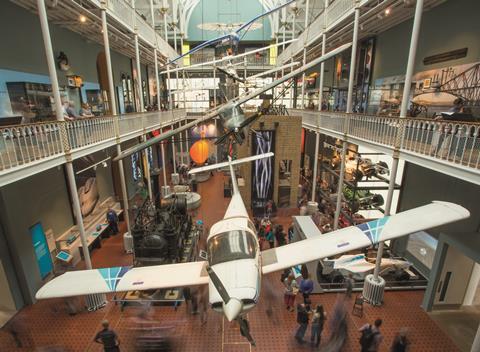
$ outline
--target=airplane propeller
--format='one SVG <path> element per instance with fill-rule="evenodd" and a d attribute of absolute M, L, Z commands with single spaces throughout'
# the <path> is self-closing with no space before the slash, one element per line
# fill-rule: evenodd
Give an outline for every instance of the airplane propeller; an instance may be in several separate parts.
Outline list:
<path fill-rule="evenodd" d="M 223 310 L 226 317 L 229 321 L 231 321 L 238 318 L 240 313 L 242 312 L 243 307 L 243 303 L 239 300 L 235 298 L 230 297 L 225 287 L 218 276 L 210 266 L 206 270 L 209 276 L 212 283 L 217 290 L 219 294 L 223 301 Z"/>

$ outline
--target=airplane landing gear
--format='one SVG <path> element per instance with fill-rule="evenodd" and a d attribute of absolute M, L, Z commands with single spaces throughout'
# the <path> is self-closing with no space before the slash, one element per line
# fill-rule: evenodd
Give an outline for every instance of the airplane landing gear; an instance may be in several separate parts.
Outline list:
<path fill-rule="evenodd" d="M 241 335 L 245 337 L 250 343 L 252 346 L 256 346 L 255 340 L 253 338 L 250 333 L 250 329 L 248 320 L 242 317 L 238 317 L 237 320 L 239 324 L 240 328 Z"/>

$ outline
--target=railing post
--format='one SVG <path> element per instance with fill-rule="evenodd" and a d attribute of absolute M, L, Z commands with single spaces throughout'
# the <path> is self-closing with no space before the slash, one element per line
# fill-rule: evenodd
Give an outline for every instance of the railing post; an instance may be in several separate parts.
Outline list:
<path fill-rule="evenodd" d="M 322 62 L 320 66 L 319 90 L 319 98 L 318 111 L 322 110 L 323 91 L 324 81 L 324 62 Z M 329 0 L 325 0 L 324 7 L 324 23 L 322 37 L 322 50 L 321 55 L 323 56 L 325 55 L 326 47 L 326 8 L 327 10 Z"/>
<path fill-rule="evenodd" d="M 136 16 L 135 14 L 134 42 L 135 50 L 136 69 L 137 73 L 137 82 L 138 100 L 140 105 L 138 110 L 136 111 L 143 112 L 144 112 L 144 104 L 143 97 L 142 80 L 141 69 L 140 56 L 139 49 L 138 30 Z M 135 12 L 135 6 L 134 8 L 134 14 Z"/>
<path fill-rule="evenodd" d="M 341 166 L 338 184 L 336 208 L 334 220 L 334 230 L 338 229 L 339 216 L 340 216 L 343 191 L 343 186 L 345 174 L 345 168 L 347 144 L 346 139 L 348 133 L 350 116 L 352 112 L 353 100 L 353 92 L 355 76 L 355 68 L 358 37 L 359 17 L 360 14 L 359 1 L 355 0 L 355 13 L 353 31 L 352 48 L 349 77 L 346 113 L 344 127 L 344 139 L 342 142 L 342 147 Z"/>

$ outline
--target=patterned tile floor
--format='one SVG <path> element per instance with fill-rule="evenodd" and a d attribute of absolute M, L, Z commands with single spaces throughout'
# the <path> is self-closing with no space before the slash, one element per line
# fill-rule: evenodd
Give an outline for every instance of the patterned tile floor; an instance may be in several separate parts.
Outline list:
<path fill-rule="evenodd" d="M 282 297 L 283 291 L 278 274 L 270 274 L 263 278 L 262 286 L 263 294 L 257 307 L 249 313 L 251 332 L 257 343 L 257 347 L 253 348 L 240 336 L 237 324 L 228 322 L 212 311 L 208 311 L 206 324 L 202 324 L 199 315 L 188 315 L 184 304 L 176 310 L 168 306 L 155 306 L 146 313 L 144 308 L 130 306 L 121 311 L 120 307 L 111 302 L 104 308 L 90 313 L 83 311 L 73 316 L 68 315 L 63 300 L 58 299 L 38 302 L 21 310 L 12 321 L 19 331 L 19 338 L 25 346 L 17 349 L 14 339 L 5 328 L 0 331 L 0 351 L 45 351 L 47 347 L 61 347 L 63 351 L 101 351 L 102 347 L 92 341 L 103 319 L 108 319 L 120 338 L 122 351 L 139 351 L 136 342 L 139 336 L 144 340 L 166 333 L 174 343 L 174 351 L 236 352 L 257 351 L 265 352 L 300 351 L 310 351 L 309 345 L 300 346 L 293 338 L 296 327 L 295 313 L 288 312 L 283 306 Z M 412 346 L 411 351 L 459 351 L 450 339 L 420 307 L 423 291 L 386 292 L 385 303 L 382 307 L 365 306 L 363 318 L 350 315 L 353 300 L 346 300 L 348 335 L 342 351 L 360 351 L 358 328 L 367 322 L 371 322 L 380 316 L 384 321 L 382 329 L 385 339 L 380 351 L 388 351 L 395 334 L 401 327 L 408 327 Z M 223 199 L 223 181 L 220 175 L 216 175 L 213 179 L 198 186 L 204 203 L 194 216 L 203 219 L 208 227 L 222 217 L 228 199 Z M 131 264 L 131 256 L 124 254 L 121 235 L 105 240 L 102 248 L 93 252 L 92 261 L 95 267 Z M 322 304 L 327 312 L 327 317 L 332 317 L 334 304 L 343 296 L 335 294 L 312 295 L 313 305 Z M 296 210 L 280 211 L 277 221 L 286 226 L 291 222 L 289 218 Z M 326 351 L 326 343 L 331 333 L 327 322 L 323 335 L 320 351 Z M 265 312 L 270 306 L 273 312 L 270 316 Z M 78 306 L 83 305 L 78 298 Z M 305 338 L 311 336 L 309 330 Z"/>

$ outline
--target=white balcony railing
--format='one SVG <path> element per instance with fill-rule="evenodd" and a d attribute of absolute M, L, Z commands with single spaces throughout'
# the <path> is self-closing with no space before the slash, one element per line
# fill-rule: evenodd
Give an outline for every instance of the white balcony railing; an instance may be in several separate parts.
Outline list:
<path fill-rule="evenodd" d="M 105 146 L 104 142 L 109 142 L 113 145 L 116 141 L 115 128 L 115 117 L 102 117 L 89 119 L 64 122 L 51 121 L 53 122 L 11 126 L 0 129 L 0 174 L 19 168 L 27 166 L 32 163 L 64 155 L 67 149 L 74 153 L 83 148 L 99 146 L 100 149 Z M 139 114 L 131 114 L 120 116 L 118 121 L 119 127 L 119 136 L 121 140 L 126 140 L 161 127 L 169 125 L 173 122 L 186 118 L 185 110 L 175 110 L 162 112 L 151 112 Z"/>
<path fill-rule="evenodd" d="M 336 26 L 354 13 L 355 6 L 362 7 L 372 0 L 359 0 L 358 3 L 354 0 L 336 0 L 330 4 L 323 13 L 318 16 L 299 36 L 297 41 L 289 45 L 279 56 L 277 62 L 279 65 L 290 61 L 291 58 L 299 54 L 303 49 L 305 45 L 311 45 L 316 40 L 325 32 L 334 32 Z"/>
<path fill-rule="evenodd" d="M 397 144 L 401 153 L 419 156 L 429 161 L 435 161 L 444 165 L 465 170 L 470 174 L 474 174 L 477 180 L 480 176 L 480 124 L 458 121 L 448 121 L 408 118 L 389 117 L 329 112 L 317 112 L 291 109 L 289 115 L 301 115 L 304 127 L 339 137 L 343 136 L 354 143 L 360 141 L 364 141 L 370 144 L 386 147 L 392 151 Z"/>
<path fill-rule="evenodd" d="M 175 51 L 159 34 L 155 32 L 154 28 L 139 14 L 135 10 L 127 0 L 107 0 L 107 13 L 119 23 L 123 25 L 126 29 L 132 33 L 134 33 L 136 28 L 138 34 L 141 39 L 153 48 L 157 48 L 161 54 L 170 59 L 177 57 L 178 55 Z M 97 6 L 98 6 L 96 1 L 90 0 Z"/>

